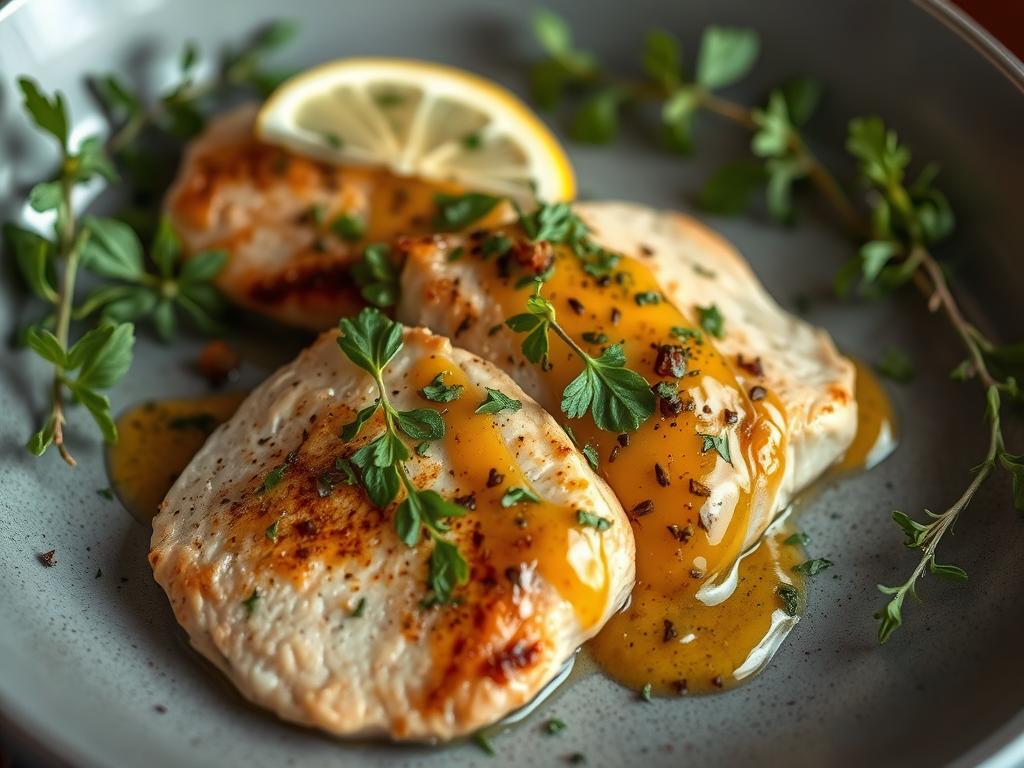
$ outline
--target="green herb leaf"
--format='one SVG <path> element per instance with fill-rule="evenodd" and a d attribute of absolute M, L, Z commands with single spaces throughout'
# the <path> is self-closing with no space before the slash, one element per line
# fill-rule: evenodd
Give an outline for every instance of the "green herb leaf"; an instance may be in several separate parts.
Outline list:
<path fill-rule="evenodd" d="M 716 338 L 721 339 L 725 337 L 724 324 L 724 318 L 717 306 L 713 304 L 707 307 L 697 306 L 699 322 L 702 329 L 707 333 Z"/>
<path fill-rule="evenodd" d="M 352 274 L 356 282 L 360 286 L 362 298 L 378 307 L 388 307 L 396 304 L 400 294 L 399 273 L 390 260 L 390 247 L 385 244 L 371 244 L 364 249 L 362 260 L 352 267 Z"/>
<path fill-rule="evenodd" d="M 37 184 L 30 190 L 29 199 L 30 206 L 37 212 L 44 212 L 56 209 L 61 204 L 63 197 L 63 192 L 61 183 L 57 181 L 45 182 Z"/>
<path fill-rule="evenodd" d="M 929 560 L 929 569 L 932 574 L 953 582 L 964 582 L 968 580 L 968 576 L 965 570 L 957 566 L 948 564 L 939 564 L 935 562 L 934 557 Z"/>
<path fill-rule="evenodd" d="M 887 240 L 874 240 L 866 243 L 860 248 L 859 255 L 861 260 L 863 277 L 866 283 L 874 282 L 887 264 L 900 253 L 902 249 L 899 243 Z"/>
<path fill-rule="evenodd" d="M 822 97 L 823 87 L 822 82 L 806 77 L 800 77 L 789 81 L 782 87 L 782 94 L 785 100 L 787 111 L 794 126 L 800 127 L 806 124 L 816 111 Z"/>
<path fill-rule="evenodd" d="M 648 703 L 652 702 L 653 698 L 653 685 L 649 682 L 645 683 L 640 692 L 639 696 L 642 701 Z"/>
<path fill-rule="evenodd" d="M 681 49 L 677 38 L 665 30 L 655 29 L 648 33 L 645 42 L 643 52 L 643 66 L 647 75 L 666 91 L 670 91 L 678 85 L 682 78 Z"/>
<path fill-rule="evenodd" d="M 31 231 L 6 223 L 3 228 L 3 233 L 15 256 L 20 273 L 28 286 L 36 296 L 50 303 L 57 303 L 58 295 L 52 284 L 51 263 L 53 245 L 50 241 Z"/>
<path fill-rule="evenodd" d="M 251 617 L 256 611 L 260 597 L 258 589 L 254 589 L 248 598 L 242 601 L 242 605 L 246 612 L 247 616 Z"/>
<path fill-rule="evenodd" d="M 186 259 L 182 265 L 178 278 L 180 283 L 201 283 L 208 282 L 217 276 L 222 271 L 228 260 L 228 252 L 219 250 L 211 250 L 200 252 Z"/>
<path fill-rule="evenodd" d="M 784 540 L 784 545 L 799 546 L 805 546 L 810 542 L 810 538 L 805 532 L 795 532 Z"/>
<path fill-rule="evenodd" d="M 599 531 L 604 531 L 608 529 L 612 526 L 612 521 L 590 512 L 583 510 L 577 510 L 577 523 L 582 526 L 592 527 Z"/>
<path fill-rule="evenodd" d="M 449 603 L 452 599 L 453 593 L 456 588 L 468 582 L 469 576 L 469 566 L 455 545 L 442 538 L 436 537 L 434 541 L 434 547 L 430 560 L 430 566 L 429 585 L 439 603 Z"/>
<path fill-rule="evenodd" d="M 584 370 L 564 389 L 561 409 L 570 419 L 582 417 L 589 410 L 596 426 L 600 429 L 618 433 L 634 431 L 652 414 L 656 403 L 655 397 L 647 381 L 637 373 L 625 367 L 625 356 L 622 343 L 610 345 L 598 359 L 586 357 Z"/>
<path fill-rule="evenodd" d="M 446 372 L 441 372 L 436 375 L 429 384 L 425 386 L 420 390 L 420 394 L 427 400 L 434 402 L 446 403 L 458 400 L 461 396 L 464 390 L 464 385 L 444 385 L 443 380 Z"/>
<path fill-rule="evenodd" d="M 18 82 L 23 94 L 23 107 L 39 128 L 52 136 L 58 141 L 62 148 L 66 148 L 68 136 L 68 123 L 66 102 L 62 93 L 57 91 L 52 98 L 43 93 L 36 82 L 23 76 Z"/>
<path fill-rule="evenodd" d="M 728 434 L 714 435 L 699 433 L 696 435 L 702 439 L 701 453 L 706 453 L 713 449 L 722 459 L 732 464 Z"/>
<path fill-rule="evenodd" d="M 501 500 L 501 506 L 504 508 L 509 508 L 523 502 L 536 503 L 540 503 L 541 499 L 529 489 L 524 487 L 511 487 L 506 491 Z"/>
<path fill-rule="evenodd" d="M 337 342 L 340 348 L 353 363 L 376 377 L 401 349 L 403 345 L 402 329 L 401 325 L 389 319 L 378 310 L 367 307 L 359 313 L 354 320 L 346 318 L 339 320 L 340 335 Z"/>
<path fill-rule="evenodd" d="M 698 83 L 705 88 L 714 89 L 729 85 L 741 79 L 752 69 L 759 52 L 759 38 L 756 32 L 750 29 L 710 26 L 704 31 L 699 48 L 696 78 Z"/>
<path fill-rule="evenodd" d="M 332 230 L 338 237 L 347 242 L 357 242 L 364 236 L 366 227 L 362 218 L 351 214 L 343 214 L 334 220 L 331 227 Z"/>
<path fill-rule="evenodd" d="M 480 414 L 496 414 L 507 410 L 512 412 L 516 412 L 522 408 L 522 402 L 511 398 L 498 390 L 486 387 L 486 396 L 484 400 L 473 413 Z"/>
<path fill-rule="evenodd" d="M 599 470 L 599 455 L 596 447 L 590 443 L 587 443 L 581 450 L 585 458 L 590 466 L 595 472 Z"/>
<path fill-rule="evenodd" d="M 114 219 L 87 216 L 83 218 L 82 225 L 90 234 L 82 251 L 81 262 L 83 267 L 103 277 L 137 282 L 144 275 L 143 254 L 142 246 L 137 236 L 130 226 Z"/>
<path fill-rule="evenodd" d="M 129 322 L 118 324 L 106 324 L 99 327 L 112 329 L 103 344 L 89 350 L 89 356 L 82 355 L 82 361 L 79 374 L 75 382 L 78 387 L 89 389 L 105 389 L 117 382 L 127 371 L 131 364 L 134 341 L 134 328 Z M 90 334 L 86 334 L 80 342 L 85 340 Z M 96 329 L 100 334 L 105 332 Z M 76 354 L 75 362 L 79 361 Z"/>
<path fill-rule="evenodd" d="M 657 305 L 661 303 L 661 295 L 655 291 L 645 291 L 634 294 L 634 302 L 639 306 Z"/>
<path fill-rule="evenodd" d="M 827 559 L 821 558 L 816 558 L 804 562 L 794 566 L 792 570 L 797 573 L 812 577 L 824 570 L 831 567 L 833 563 Z"/>
<path fill-rule="evenodd" d="M 437 194 L 434 199 L 438 209 L 434 222 L 435 228 L 441 231 L 452 231 L 464 229 L 487 215 L 501 202 L 501 198 L 481 193 L 467 193 L 461 195 Z"/>
<path fill-rule="evenodd" d="M 413 410 L 398 412 L 395 417 L 396 424 L 401 431 L 415 440 L 426 440 L 431 441 L 443 438 L 445 434 L 445 425 L 441 416 L 436 410 L 429 408 L 418 408 Z"/>
<path fill-rule="evenodd" d="M 907 354 L 895 346 L 887 348 L 880 360 L 876 364 L 875 369 L 882 375 L 894 381 L 905 384 L 914 378 L 914 367 Z"/>
<path fill-rule="evenodd" d="M 606 144 L 613 140 L 618 133 L 620 108 L 624 98 L 618 88 L 605 88 L 595 93 L 584 101 L 574 115 L 568 127 L 569 136 L 576 141 L 594 144 Z"/>
<path fill-rule="evenodd" d="M 54 334 L 48 330 L 33 326 L 26 331 L 26 340 L 29 347 L 40 357 L 58 367 L 66 367 L 66 354 L 61 344 Z"/>
<path fill-rule="evenodd" d="M 550 718 L 545 724 L 545 730 L 550 735 L 555 735 L 565 730 L 567 726 L 564 722 L 556 718 Z"/>
<path fill-rule="evenodd" d="M 1024 511 L 1024 455 L 1017 455 L 1002 451 L 999 455 L 999 461 L 1004 470 L 1010 473 L 1012 480 L 1012 495 L 1014 508 L 1019 511 Z"/>

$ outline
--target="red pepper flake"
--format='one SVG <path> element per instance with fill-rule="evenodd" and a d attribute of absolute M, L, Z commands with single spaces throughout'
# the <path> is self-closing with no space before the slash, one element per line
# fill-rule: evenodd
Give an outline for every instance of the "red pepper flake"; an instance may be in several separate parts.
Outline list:
<path fill-rule="evenodd" d="M 710 489 L 705 485 L 696 479 L 690 478 L 689 481 L 689 489 L 692 494 L 699 496 L 706 497 L 710 495 Z"/>
<path fill-rule="evenodd" d="M 237 379 L 241 365 L 241 358 L 224 340 L 215 340 L 206 344 L 201 350 L 196 363 L 200 375 L 209 382 L 211 386 L 221 386 L 227 382 Z"/>
<path fill-rule="evenodd" d="M 617 436 L 617 441 L 620 447 L 628 447 L 630 442 L 630 438 L 628 433 L 622 433 Z"/>
<path fill-rule="evenodd" d="M 504 482 L 505 478 L 504 474 L 498 472 L 495 468 L 490 468 L 486 485 L 489 489 L 500 485 Z"/>
<path fill-rule="evenodd" d="M 690 568 L 689 574 L 692 578 L 696 579 L 700 579 L 704 577 L 704 572 L 697 568 Z"/>
<path fill-rule="evenodd" d="M 637 504 L 633 507 L 630 514 L 634 517 L 642 517 L 651 514 L 654 510 L 654 501 L 651 499 L 645 499 Z"/>
<path fill-rule="evenodd" d="M 749 391 L 749 398 L 754 402 L 762 400 L 767 396 L 767 390 L 761 386 L 754 386 Z"/>
<path fill-rule="evenodd" d="M 457 337 L 464 332 L 470 329 L 474 321 L 474 318 L 467 314 L 462 320 L 454 332 L 454 336 Z"/>
<path fill-rule="evenodd" d="M 677 637 L 678 633 L 672 621 L 668 619 L 663 619 L 663 642 L 669 642 Z"/>
<path fill-rule="evenodd" d="M 671 484 L 670 478 L 666 470 L 658 463 L 655 463 L 654 468 L 656 479 L 660 486 L 667 487 Z"/>
<path fill-rule="evenodd" d="M 43 553 L 37 555 L 37 558 L 42 565 L 46 567 L 53 567 L 56 565 L 55 554 L 55 550 L 50 550 L 50 551 Z"/>
<path fill-rule="evenodd" d="M 475 511 L 477 507 L 476 502 L 475 493 L 471 493 L 466 495 L 455 498 L 453 502 L 471 511 Z"/>
<path fill-rule="evenodd" d="M 654 368 L 656 373 L 660 376 L 679 378 L 685 375 L 687 358 L 685 347 L 668 344 L 659 346 Z"/>
<path fill-rule="evenodd" d="M 738 413 L 728 409 L 723 410 L 723 417 L 726 425 L 735 425 L 738 421 Z"/>
<path fill-rule="evenodd" d="M 568 304 L 575 314 L 580 315 L 584 313 L 585 309 L 584 305 L 578 299 L 570 297 L 566 300 Z"/>
<path fill-rule="evenodd" d="M 618 445 L 614 445 L 611 450 L 609 454 L 609 458 L 608 459 L 609 463 L 613 463 L 616 459 L 619 452 L 620 446 Z"/>
<path fill-rule="evenodd" d="M 618 325 L 621 319 L 621 311 L 617 308 L 612 308 L 610 316 L 611 321 L 612 325 Z"/>
<path fill-rule="evenodd" d="M 639 247 L 640 253 L 645 256 L 649 257 L 653 256 L 655 252 L 653 248 L 648 245 L 644 244 L 640 244 Z"/>
<path fill-rule="evenodd" d="M 673 689 L 677 695 L 686 695 L 688 692 L 688 683 L 686 679 L 679 679 L 671 683 Z"/>
<path fill-rule="evenodd" d="M 718 688 L 722 688 L 724 684 L 721 675 L 717 675 L 711 679 L 712 685 Z"/>
<path fill-rule="evenodd" d="M 739 367 L 753 376 L 760 377 L 764 376 L 764 372 L 760 356 L 757 357 L 752 360 L 747 360 L 741 353 L 737 355 L 737 364 Z"/>
<path fill-rule="evenodd" d="M 295 525 L 296 530 L 303 536 L 314 536 L 318 531 L 316 524 L 311 520 L 306 519 L 299 522 Z"/>

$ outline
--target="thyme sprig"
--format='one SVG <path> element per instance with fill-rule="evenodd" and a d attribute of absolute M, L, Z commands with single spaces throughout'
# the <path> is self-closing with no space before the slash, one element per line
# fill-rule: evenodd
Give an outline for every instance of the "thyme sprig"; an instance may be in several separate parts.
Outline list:
<path fill-rule="evenodd" d="M 466 514 L 465 507 L 446 500 L 435 491 L 417 489 L 404 465 L 412 456 L 402 435 L 420 444 L 441 439 L 445 434 L 445 424 L 440 412 L 431 408 L 418 408 L 400 412 L 391 404 L 383 377 L 384 369 L 403 348 L 402 326 L 375 309 L 366 308 L 354 318 L 341 320 L 338 344 L 348 359 L 374 377 L 379 395 L 374 403 L 359 411 L 354 420 L 342 428 L 341 437 L 346 443 L 355 439 L 366 422 L 381 412 L 385 431 L 351 454 L 350 462 L 359 469 L 362 485 L 373 504 L 383 509 L 391 505 L 402 489 L 406 496 L 395 509 L 395 525 L 398 536 L 408 547 L 418 546 L 424 529 L 434 544 L 430 559 L 428 583 L 432 593 L 431 602 L 446 603 L 452 601 L 455 588 L 469 581 L 468 565 L 456 546 L 444 536 L 450 529 L 446 520 Z"/>
<path fill-rule="evenodd" d="M 932 522 L 920 523 L 897 511 L 892 517 L 908 536 L 908 545 L 923 554 L 910 579 L 900 587 L 878 587 L 892 598 L 880 615 L 879 640 L 884 643 L 901 624 L 903 600 L 925 571 L 962 581 L 967 575 L 957 566 L 938 565 L 934 557 L 939 543 L 998 465 L 1012 476 L 1014 507 L 1024 511 L 1024 458 L 1006 451 L 999 413 L 1003 399 L 1021 400 L 1020 382 L 1024 376 L 1024 344 L 998 345 L 966 318 L 949 285 L 945 269 L 931 249 L 951 234 L 956 220 L 946 198 L 934 184 L 938 166 L 926 165 L 911 183 L 905 179 L 912 155 L 879 117 L 854 118 L 849 124 L 845 148 L 858 162 L 864 201 L 856 202 L 809 147 L 802 129 L 815 111 L 821 91 L 820 83 L 804 77 L 772 89 L 763 105 L 752 107 L 724 98 L 717 91 L 742 79 L 755 65 L 761 43 L 755 30 L 709 26 L 701 38 L 693 78 L 686 77 L 679 43 L 671 34 L 656 29 L 646 37 L 643 55 L 644 79 L 629 79 L 603 70 L 592 53 L 575 48 L 568 24 L 547 10 L 534 15 L 534 31 L 546 56 L 531 68 L 530 79 L 535 100 L 543 107 L 556 107 L 569 92 L 583 93 L 568 126 L 571 137 L 602 144 L 615 138 L 624 106 L 658 103 L 666 147 L 686 154 L 693 149 L 693 123 L 700 112 L 707 112 L 730 121 L 751 132 L 751 158 L 725 165 L 707 181 L 698 200 L 705 209 L 722 214 L 740 213 L 747 207 L 754 191 L 763 185 L 768 211 L 782 221 L 794 219 L 793 192 L 806 181 L 823 197 L 850 235 L 862 243 L 857 253 L 837 275 L 837 293 L 845 296 L 855 282 L 864 296 L 885 295 L 911 282 L 923 293 L 932 311 L 943 311 L 964 346 L 967 358 L 951 372 L 955 379 L 977 378 L 986 391 L 990 449 L 965 492 L 942 514 L 927 513 Z"/>

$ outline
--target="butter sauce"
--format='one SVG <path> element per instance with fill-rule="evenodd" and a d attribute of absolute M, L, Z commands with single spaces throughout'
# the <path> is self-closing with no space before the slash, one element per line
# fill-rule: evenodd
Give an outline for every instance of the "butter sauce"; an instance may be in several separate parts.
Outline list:
<path fill-rule="evenodd" d="M 215 427 L 231 417 L 247 393 L 221 393 L 194 398 L 150 401 L 125 411 L 117 421 L 119 442 L 107 448 L 106 463 L 111 486 L 127 510 L 141 523 L 148 526 L 173 483 L 202 446 Z"/>

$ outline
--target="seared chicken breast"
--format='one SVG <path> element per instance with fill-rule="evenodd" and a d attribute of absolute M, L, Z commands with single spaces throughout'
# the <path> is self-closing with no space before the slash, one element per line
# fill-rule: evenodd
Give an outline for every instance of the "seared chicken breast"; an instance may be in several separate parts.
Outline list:
<path fill-rule="evenodd" d="M 437 184 L 395 175 L 381 169 L 353 166 L 341 168 L 257 140 L 252 132 L 257 106 L 248 104 L 217 118 L 187 149 L 178 176 L 166 195 L 165 210 L 182 239 L 187 254 L 213 248 L 226 251 L 230 258 L 215 284 L 233 302 L 288 324 L 320 331 L 364 305 L 350 275 L 351 265 L 360 258 L 366 243 L 392 240 L 396 235 L 433 232 L 436 193 L 459 191 L 455 184 Z"/>
<path fill-rule="evenodd" d="M 448 604 L 431 603 L 426 587 L 434 543 L 425 534 L 410 547 L 395 533 L 395 504 L 376 509 L 357 480 L 339 471 L 343 460 L 384 430 L 379 410 L 348 443 L 338 433 L 379 396 L 376 381 L 339 351 L 336 331 L 329 332 L 249 395 L 232 419 L 217 429 L 171 489 L 154 521 L 150 562 L 193 646 L 222 670 L 246 697 L 291 721 L 342 735 L 380 735 L 413 740 L 450 739 L 494 722 L 532 699 L 583 641 L 595 634 L 629 594 L 634 578 L 634 545 L 630 526 L 617 499 L 589 467 L 560 426 L 496 366 L 423 329 L 405 329 L 403 348 L 384 370 L 383 381 L 394 409 L 434 408 L 445 418 L 446 436 L 412 451 L 404 465 L 416 489 L 430 489 L 465 508 L 465 516 L 450 518 L 446 536 L 468 562 L 470 577 Z M 446 387 L 462 386 L 459 397 L 430 402 L 421 392 L 439 379 Z M 493 413 L 479 407 L 492 396 L 487 387 L 522 403 Z"/>
<path fill-rule="evenodd" d="M 762 493 L 741 537 L 741 550 L 753 542 L 791 497 L 842 457 L 856 430 L 853 363 L 838 353 L 827 333 L 785 312 L 767 293 L 739 252 L 704 226 L 684 216 L 629 203 L 595 202 L 573 206 L 598 244 L 622 255 L 627 280 L 596 277 L 581 269 L 581 261 L 560 249 L 543 292 L 555 303 L 561 323 L 580 328 L 578 342 L 596 356 L 603 346 L 633 334 L 640 343 L 627 362 L 652 382 L 667 378 L 664 347 L 678 346 L 687 360 L 680 390 L 690 392 L 700 432 L 756 421 L 771 422 L 771 435 L 761 448 L 778 456 L 757 458 L 749 465 L 761 464 L 775 476 L 769 493 Z M 505 319 L 523 311 L 532 286 L 523 276 L 542 265 L 530 254 L 511 270 L 499 261 L 470 257 L 453 260 L 449 256 L 456 247 L 479 254 L 488 233 L 476 232 L 474 237 L 408 238 L 403 245 L 402 299 L 397 312 L 402 321 L 425 325 L 503 367 L 531 396 L 557 414 L 562 390 L 552 373 L 526 360 L 520 348 L 523 339 L 503 325 Z M 732 462 L 729 494 L 756 481 L 755 474 Z M 623 492 L 612 482 L 627 508 L 647 491 Z M 568 351 L 556 346 L 551 358 L 556 367 Z M 679 415 L 661 413 L 656 420 L 681 422 Z M 711 483 L 707 505 L 714 504 L 716 483 Z M 704 528 L 712 523 L 710 511 L 703 518 Z M 567 362 L 574 376 L 582 366 Z M 758 403 L 769 406 L 758 416 Z"/>

